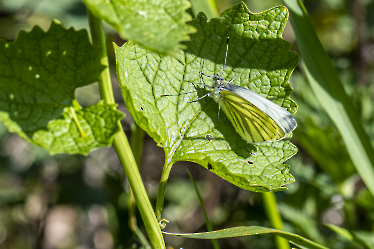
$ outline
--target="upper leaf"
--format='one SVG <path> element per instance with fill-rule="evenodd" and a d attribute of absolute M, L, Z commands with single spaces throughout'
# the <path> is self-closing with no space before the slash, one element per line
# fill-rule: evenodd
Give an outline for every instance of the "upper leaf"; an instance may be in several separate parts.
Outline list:
<path fill-rule="evenodd" d="M 227 81 L 240 74 L 233 83 L 249 89 L 268 98 L 287 109 L 292 113 L 296 113 L 297 105 L 288 97 L 292 90 L 288 80 L 298 61 L 298 54 L 289 51 L 290 44 L 282 39 L 281 35 L 288 17 L 288 13 L 286 7 L 277 7 L 259 14 L 250 13 L 244 3 L 239 3 L 224 12 L 221 18 L 212 19 L 208 22 L 203 13 L 190 23 L 199 31 L 191 37 L 191 41 L 186 43 L 188 48 L 186 52 L 180 52 L 173 57 L 160 55 L 129 42 L 121 47 L 115 47 L 117 62 L 117 72 L 126 105 L 136 122 L 153 137 L 160 147 L 164 147 L 167 165 L 183 160 L 196 162 L 208 168 L 216 174 L 242 188 L 254 191 L 272 191 L 281 189 L 283 185 L 295 181 L 289 173 L 289 166 L 282 163 L 297 152 L 296 147 L 289 142 L 289 136 L 282 141 L 251 144 L 242 139 L 222 112 L 218 118 L 218 106 L 211 98 L 205 98 L 193 103 L 189 102 L 204 95 L 205 91 L 200 88 L 195 89 L 191 82 L 202 82 L 212 84 L 210 78 L 200 76 L 200 72 L 209 75 L 222 72 L 226 49 L 226 38 L 230 37 L 226 68 L 223 76 Z"/>
<path fill-rule="evenodd" d="M 88 135 L 83 139 L 74 140 L 74 134 L 64 134 L 73 129 L 77 130 L 77 125 L 75 121 L 72 122 L 72 112 L 69 108 L 75 99 L 75 89 L 95 82 L 104 67 L 100 62 L 100 49 L 93 47 L 89 41 L 86 31 L 65 30 L 59 23 L 53 22 L 48 32 L 42 31 L 39 27 L 35 27 L 32 31 L 28 33 L 21 31 L 14 42 L 8 42 L 0 38 L 0 120 L 5 123 L 10 131 L 16 132 L 24 138 L 41 146 L 53 153 L 77 153 L 86 154 L 91 150 L 99 146 L 109 145 L 113 134 L 118 131 L 117 122 L 123 115 L 118 113 L 113 106 L 105 106 L 101 104 L 85 109 L 76 108 L 78 119 L 82 116 L 87 117 L 88 113 L 97 113 L 104 107 L 113 116 L 99 122 L 89 122 L 86 117 L 83 125 L 87 128 L 84 132 Z M 98 127 L 104 126 L 112 131 L 90 137 Z M 115 121 L 111 117 L 116 116 Z M 78 131 L 77 137 L 81 137 Z"/>
<path fill-rule="evenodd" d="M 190 3 L 185 0 L 146 0 L 148 1 L 130 0 L 125 1 L 121 0 L 83 0 L 87 7 L 96 15 L 107 22 L 117 30 L 124 39 L 129 39 L 138 42 L 148 48 L 161 52 L 170 54 L 178 51 L 178 48 L 182 47 L 181 41 L 189 40 L 188 34 L 195 32 L 195 28 L 185 23 L 193 18 L 184 11 L 190 7 Z"/>

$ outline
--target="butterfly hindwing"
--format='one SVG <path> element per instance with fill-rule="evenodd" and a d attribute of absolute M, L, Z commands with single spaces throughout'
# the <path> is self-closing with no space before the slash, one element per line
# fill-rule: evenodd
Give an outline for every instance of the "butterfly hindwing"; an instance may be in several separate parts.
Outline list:
<path fill-rule="evenodd" d="M 232 92 L 227 90 L 221 90 L 220 93 L 220 98 L 219 103 L 221 107 L 230 120 L 239 135 L 247 141 L 250 142 L 276 141 L 282 139 L 285 135 L 284 130 L 268 115 L 260 109 L 247 100 Z"/>
<path fill-rule="evenodd" d="M 227 84 L 228 86 L 228 90 L 233 93 L 243 98 L 248 101 L 254 105 L 259 109 L 265 113 L 275 122 L 280 126 L 285 133 L 289 133 L 295 129 L 297 125 L 296 121 L 290 113 L 285 109 L 266 98 L 248 89 L 235 85 L 231 84 Z"/>

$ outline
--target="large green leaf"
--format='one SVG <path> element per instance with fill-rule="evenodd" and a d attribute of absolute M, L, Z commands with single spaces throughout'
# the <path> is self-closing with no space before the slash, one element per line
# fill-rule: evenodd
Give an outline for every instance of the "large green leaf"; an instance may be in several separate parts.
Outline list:
<path fill-rule="evenodd" d="M 28 33 L 21 31 L 14 42 L 10 42 L 0 39 L 0 119 L 12 132 L 16 132 L 25 139 L 41 146 L 51 153 L 77 153 L 86 154 L 91 150 L 101 146 L 109 146 L 112 136 L 118 129 L 117 122 L 124 115 L 116 111 L 114 105 L 105 105 L 101 103 L 94 106 L 82 109 L 78 106 L 71 108 L 75 99 L 74 89 L 95 82 L 103 67 L 100 62 L 100 50 L 91 45 L 86 31 L 76 31 L 72 29 L 66 30 L 57 22 L 53 22 L 48 32 L 44 32 L 39 27 L 35 27 L 32 31 Z M 77 124 L 81 125 L 86 136 L 84 138 L 78 130 Z M 75 112 L 78 122 L 74 121 L 73 116 Z"/>
<path fill-rule="evenodd" d="M 112 0 L 82 0 L 85 4 L 94 14 L 107 22 L 117 30 L 124 39 L 130 39 L 156 51 L 167 53 L 174 53 L 182 46 L 181 41 L 189 40 L 188 34 L 192 33 L 196 30 L 185 22 L 192 20 L 190 15 L 185 12 L 190 6 L 190 3 L 185 0 Z"/>
<path fill-rule="evenodd" d="M 294 178 L 289 173 L 289 166 L 282 163 L 297 152 L 296 147 L 288 141 L 290 136 L 281 141 L 249 144 L 238 135 L 228 119 L 221 113 L 218 121 L 218 106 L 211 98 L 205 98 L 193 103 L 188 103 L 203 95 L 204 91 L 199 87 L 196 91 L 192 82 L 201 82 L 200 72 L 210 75 L 222 71 L 226 49 L 226 39 L 230 37 L 227 63 L 223 77 L 228 80 L 240 74 L 233 83 L 246 87 L 295 113 L 297 108 L 296 104 L 289 98 L 292 88 L 288 80 L 298 61 L 298 54 L 289 51 L 290 44 L 282 39 L 282 34 L 288 15 L 286 7 L 277 7 L 259 14 L 252 14 L 242 2 L 223 12 L 222 18 L 210 19 L 209 23 L 203 13 L 190 23 L 199 31 L 191 37 L 191 41 L 186 43 L 188 51 L 177 53 L 174 57 L 157 54 L 131 42 L 119 47 L 115 46 L 117 65 L 117 72 L 126 105 L 136 122 L 165 150 L 166 167 L 178 161 L 191 161 L 202 165 L 223 178 L 242 188 L 254 191 L 273 191 L 281 189 L 283 185 L 293 182 Z M 211 84 L 208 77 L 203 77 L 204 83 Z M 193 92 L 189 94 L 182 93 Z"/>

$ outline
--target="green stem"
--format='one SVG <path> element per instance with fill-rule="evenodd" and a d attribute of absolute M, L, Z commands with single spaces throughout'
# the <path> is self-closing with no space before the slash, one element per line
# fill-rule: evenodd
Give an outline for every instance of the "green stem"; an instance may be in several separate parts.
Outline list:
<path fill-rule="evenodd" d="M 135 201 L 134 196 L 132 191 L 130 187 L 130 189 L 128 202 L 129 218 L 129 226 L 133 233 L 137 236 L 143 247 L 142 248 L 148 249 L 152 249 L 147 239 L 139 228 L 138 229 L 136 216 Z"/>
<path fill-rule="evenodd" d="M 109 67 L 109 63 L 107 55 L 106 45 L 105 38 L 105 34 L 102 27 L 101 19 L 94 16 L 91 11 L 88 10 L 88 14 L 90 30 L 92 42 L 94 46 L 100 47 L 102 52 L 101 57 L 101 64 L 107 67 L 103 70 L 98 79 L 101 97 L 107 104 L 115 104 L 115 101 L 112 87 Z"/>
<path fill-rule="evenodd" d="M 282 230 L 283 226 L 281 217 L 277 208 L 277 204 L 275 196 L 273 192 L 264 192 L 266 193 L 262 193 L 263 200 L 266 212 L 270 222 L 272 228 L 274 228 L 278 230 Z M 288 241 L 285 239 L 278 236 L 276 236 L 276 242 L 277 248 L 282 249 L 290 249 L 290 245 Z"/>
<path fill-rule="evenodd" d="M 128 198 L 129 221 L 129 226 L 133 233 L 137 236 L 144 247 L 146 249 L 151 249 L 151 247 L 146 238 L 137 225 L 136 212 L 135 199 L 132 191 L 130 187 Z M 133 122 L 131 126 L 131 137 L 130 144 L 131 142 L 131 147 L 135 160 L 138 166 L 140 167 L 140 163 L 143 149 L 144 134 L 145 135 L 143 130 L 134 122 Z"/>
<path fill-rule="evenodd" d="M 141 158 L 143 150 L 143 145 L 145 133 L 143 129 L 141 129 L 134 121 L 131 126 L 131 141 L 130 139 L 131 144 L 131 148 L 133 152 L 135 160 L 138 166 L 140 166 Z"/>
<path fill-rule="evenodd" d="M 130 186 L 134 194 L 135 199 L 144 223 L 147 234 L 152 248 L 165 248 L 165 243 L 159 226 L 151 204 L 140 176 L 140 174 L 126 136 L 123 131 L 121 124 L 118 122 L 120 130 L 114 137 L 113 146 L 118 156 L 128 180 Z M 110 77 L 109 69 L 108 64 L 109 66 L 106 50 L 106 46 L 104 34 L 102 26 L 101 19 L 94 16 L 92 12 L 88 11 L 88 15 L 92 40 L 94 45 L 100 47 L 102 50 L 102 64 L 108 66 L 100 75 L 99 80 L 100 94 L 107 104 L 115 104 Z"/>
<path fill-rule="evenodd" d="M 161 221 L 162 219 L 162 214 L 163 210 L 165 193 L 166 189 L 167 182 L 170 174 L 171 169 L 173 164 L 167 161 L 170 161 L 166 159 L 165 160 L 165 165 L 164 165 L 160 181 L 157 197 L 156 208 L 156 216 L 158 221 Z"/>
<path fill-rule="evenodd" d="M 122 130 L 114 137 L 113 147 L 116 151 L 124 170 L 129 182 L 129 184 L 134 194 L 135 200 L 143 220 L 145 228 L 149 238 L 152 248 L 165 248 L 163 237 L 157 220 L 150 202 L 146 192 L 137 167 L 134 157 L 131 150 L 126 136 Z"/>

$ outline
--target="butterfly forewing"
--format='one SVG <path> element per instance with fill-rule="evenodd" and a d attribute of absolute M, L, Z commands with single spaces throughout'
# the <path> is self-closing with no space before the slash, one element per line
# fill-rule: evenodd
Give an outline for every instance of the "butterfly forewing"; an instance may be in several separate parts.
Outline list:
<path fill-rule="evenodd" d="M 220 106 L 224 111 L 241 137 L 245 139 L 246 141 L 251 142 L 276 141 L 282 139 L 285 135 L 284 130 L 268 115 L 250 102 L 236 94 L 230 91 L 226 90 L 222 90 L 220 93 L 221 97 L 219 101 Z"/>

